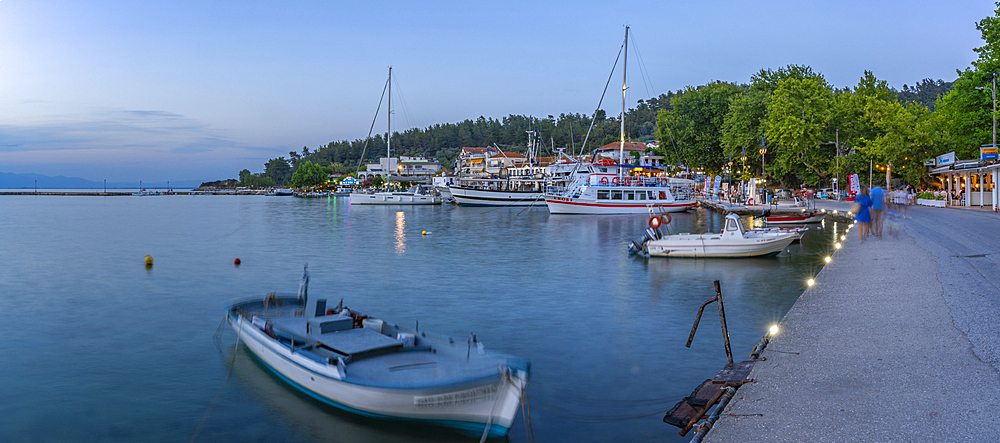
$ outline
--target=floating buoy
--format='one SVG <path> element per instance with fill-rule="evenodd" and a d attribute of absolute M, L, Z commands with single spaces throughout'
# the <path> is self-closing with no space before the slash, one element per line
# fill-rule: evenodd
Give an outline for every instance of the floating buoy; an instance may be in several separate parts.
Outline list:
<path fill-rule="evenodd" d="M 144 261 L 146 265 L 152 265 L 153 263 L 153 258 L 149 255 L 148 254 L 144 257 Z"/>
<path fill-rule="evenodd" d="M 422 231 L 422 235 L 424 236 L 428 235 L 428 232 L 426 231 Z"/>
<path fill-rule="evenodd" d="M 238 258 L 237 257 L 234 261 L 235 266 L 236 265 L 240 265 L 241 264 L 241 260 Z"/>

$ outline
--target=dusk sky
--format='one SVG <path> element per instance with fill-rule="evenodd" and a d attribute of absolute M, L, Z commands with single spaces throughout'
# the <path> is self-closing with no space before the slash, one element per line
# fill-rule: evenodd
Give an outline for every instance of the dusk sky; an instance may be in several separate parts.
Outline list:
<path fill-rule="evenodd" d="M 927 78 L 951 81 L 977 57 L 972 49 L 983 44 L 974 23 L 993 14 L 996 5 L 987 1 L 761 1 L 757 2 L 603 1 L 406 2 L 338 1 L 56 1 L 0 0 L 0 172 L 75 176 L 97 181 L 213 180 L 234 177 L 243 168 L 259 173 L 268 159 L 339 140 L 366 137 L 391 65 L 393 69 L 393 131 L 477 118 L 522 114 L 542 117 L 564 113 L 591 114 L 596 107 L 623 39 L 625 25 L 630 25 L 629 104 L 664 93 L 717 80 L 744 83 L 761 68 L 775 69 L 791 64 L 809 65 L 836 87 L 855 86 L 866 69 L 898 89 Z M 617 116 L 621 101 L 612 86 L 602 108 Z M 385 132 L 384 111 L 375 130 Z"/>

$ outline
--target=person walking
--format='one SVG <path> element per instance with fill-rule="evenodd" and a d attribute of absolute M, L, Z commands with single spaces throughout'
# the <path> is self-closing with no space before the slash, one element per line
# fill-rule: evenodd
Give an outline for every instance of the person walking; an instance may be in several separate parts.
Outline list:
<path fill-rule="evenodd" d="M 872 205 L 872 201 L 867 187 L 862 186 L 860 191 L 855 200 L 854 210 L 855 214 L 854 219 L 859 225 L 859 236 L 861 241 L 865 240 L 869 232 L 871 221 L 871 214 L 870 209 Z"/>
<path fill-rule="evenodd" d="M 879 186 L 878 186 L 871 189 L 871 194 L 870 196 L 872 201 L 871 212 L 871 233 L 880 239 L 882 238 L 882 233 L 883 221 L 885 216 L 886 202 L 886 190 Z"/>

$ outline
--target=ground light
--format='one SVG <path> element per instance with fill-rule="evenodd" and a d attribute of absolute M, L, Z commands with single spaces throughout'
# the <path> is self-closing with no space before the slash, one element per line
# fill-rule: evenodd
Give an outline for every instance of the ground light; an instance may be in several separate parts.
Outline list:
<path fill-rule="evenodd" d="M 846 241 L 846 236 L 844 235 L 841 236 L 841 241 Z"/>
<path fill-rule="evenodd" d="M 815 283 L 814 279 L 810 278 L 807 282 L 807 285 L 811 287 L 811 285 L 812 287 Z"/>
<path fill-rule="evenodd" d="M 837 242 L 839 243 L 835 243 L 835 245 L 834 245 L 836 249 L 840 249 L 841 247 L 841 243 Z"/>
<path fill-rule="evenodd" d="M 777 325 L 775 324 L 776 325 L 771 325 L 769 329 L 769 334 L 772 336 L 776 335 L 778 333 L 779 329 Z"/>
<path fill-rule="evenodd" d="M 826 256 L 824 260 L 826 263 L 830 263 L 832 259 L 831 258 L 830 256 Z"/>

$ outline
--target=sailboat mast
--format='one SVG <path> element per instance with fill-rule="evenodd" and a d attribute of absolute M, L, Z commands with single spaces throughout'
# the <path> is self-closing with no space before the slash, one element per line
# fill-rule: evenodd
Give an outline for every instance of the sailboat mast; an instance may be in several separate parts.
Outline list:
<path fill-rule="evenodd" d="M 391 116 L 392 112 L 391 107 L 391 72 L 392 68 L 390 65 L 389 69 L 388 94 L 387 118 L 388 122 L 387 143 L 387 159 L 391 158 Z"/>
<path fill-rule="evenodd" d="M 627 78 L 626 74 L 627 64 L 627 52 L 628 32 L 629 28 L 627 25 L 626 27 L 624 48 L 623 69 L 622 103 L 621 124 L 621 133 L 620 152 L 619 156 L 622 166 L 619 167 L 619 177 L 622 176 L 624 164 L 625 164 L 624 157 L 625 129 L 625 118 L 626 96 Z"/>

